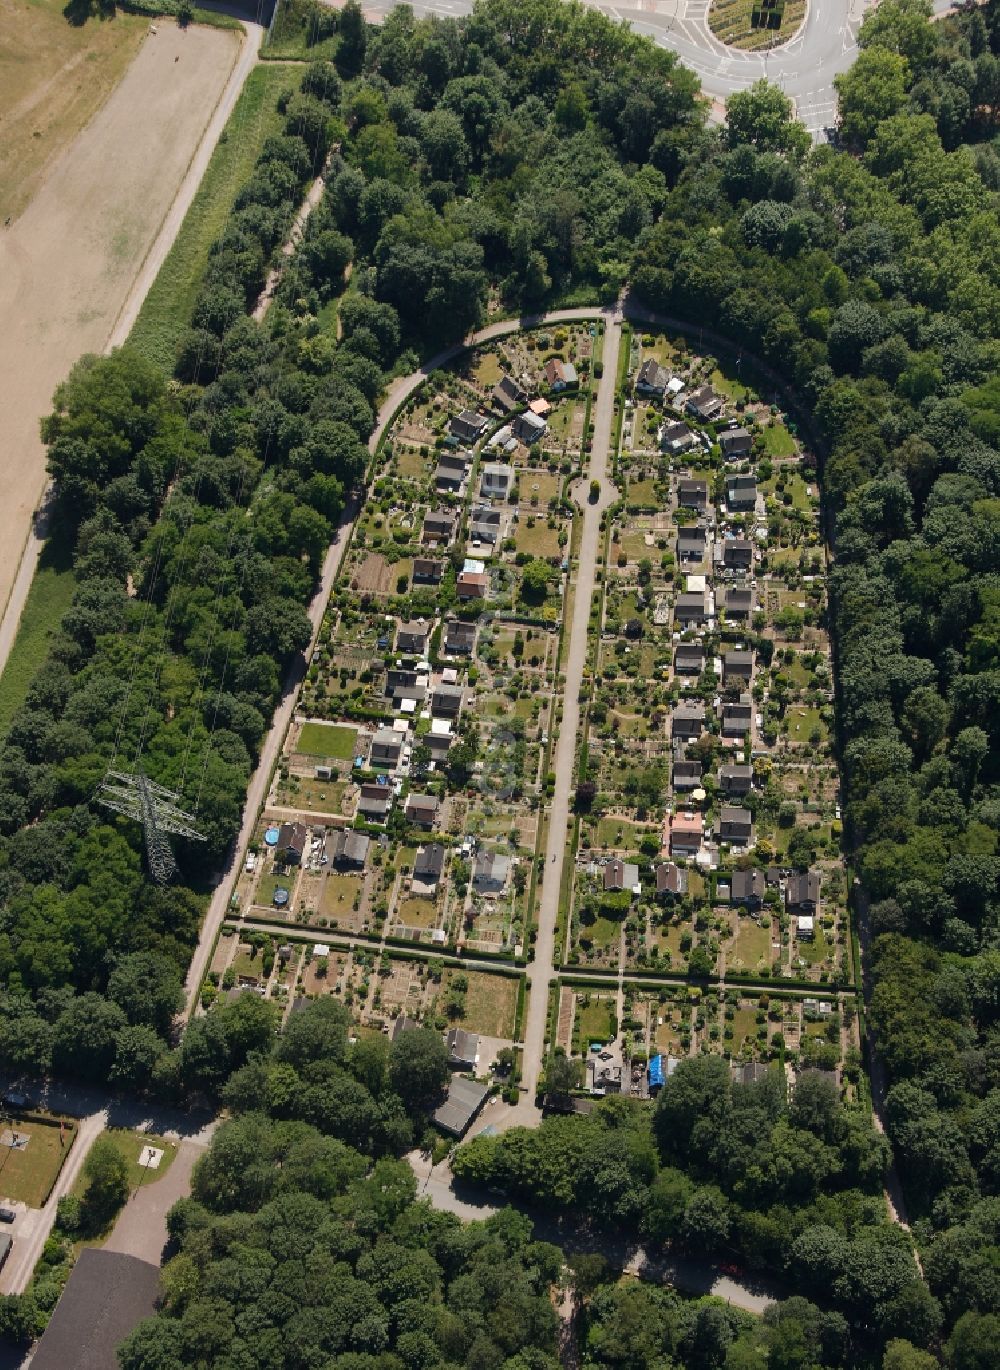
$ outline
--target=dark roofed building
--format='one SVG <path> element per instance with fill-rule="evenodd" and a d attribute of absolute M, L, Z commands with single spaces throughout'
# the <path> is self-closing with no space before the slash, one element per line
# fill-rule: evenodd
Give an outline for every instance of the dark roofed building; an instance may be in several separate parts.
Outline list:
<path fill-rule="evenodd" d="M 605 892 L 634 892 L 639 884 L 639 869 L 637 865 L 615 858 L 608 862 L 604 867 L 603 886 Z"/>
<path fill-rule="evenodd" d="M 418 793 L 409 793 L 404 808 L 405 815 L 408 820 L 420 826 L 431 828 L 437 820 L 440 809 L 440 801 L 436 796 Z"/>
<path fill-rule="evenodd" d="M 391 1033 L 391 1040 L 395 1041 L 406 1032 L 416 1030 L 422 1026 L 417 1020 L 409 1018 L 404 1014 L 399 1015 L 394 1021 Z"/>
<path fill-rule="evenodd" d="M 369 760 L 371 765 L 378 765 L 395 766 L 398 762 L 402 753 L 403 740 L 402 736 L 392 728 L 383 726 L 378 728 L 373 735 Z"/>
<path fill-rule="evenodd" d="M 678 644 L 675 650 L 674 665 L 676 674 L 699 675 L 704 668 L 705 660 L 704 647 L 698 643 L 682 643 Z"/>
<path fill-rule="evenodd" d="M 747 619 L 752 615 L 754 607 L 754 593 L 752 587 L 734 586 L 724 590 L 723 595 L 724 606 L 727 616 L 734 619 Z"/>
<path fill-rule="evenodd" d="M 752 451 L 752 437 L 748 430 L 742 427 L 736 427 L 720 434 L 719 441 L 723 457 L 730 460 L 746 456 Z"/>
<path fill-rule="evenodd" d="M 670 378 L 667 370 L 653 357 L 649 357 L 641 365 L 637 375 L 635 387 L 638 393 L 662 398 Z"/>
<path fill-rule="evenodd" d="M 444 562 L 438 559 L 430 558 L 414 557 L 412 579 L 415 584 L 439 584 L 443 578 L 444 568 Z"/>
<path fill-rule="evenodd" d="M 384 820 L 388 813 L 392 803 L 392 790 L 388 785 L 366 784 L 361 785 L 357 808 L 358 813 L 370 821 L 378 822 Z"/>
<path fill-rule="evenodd" d="M 278 841 L 276 845 L 275 852 L 277 859 L 285 864 L 296 865 L 300 863 L 304 853 L 307 836 L 307 831 L 305 825 L 299 822 L 287 822 L 280 825 Z"/>
<path fill-rule="evenodd" d="M 464 454 L 441 452 L 434 476 L 436 488 L 440 492 L 456 493 L 460 491 L 468 473 L 468 460 Z"/>
<path fill-rule="evenodd" d="M 502 521 L 501 510 L 484 506 L 477 506 L 471 512 L 469 534 L 473 542 L 484 542 L 494 545 L 500 538 Z"/>
<path fill-rule="evenodd" d="M 680 897 L 687 892 L 688 884 L 687 870 L 672 862 L 660 862 L 655 867 L 656 893 L 658 898 L 669 899 Z"/>
<path fill-rule="evenodd" d="M 433 716 L 455 719 L 460 715 L 464 697 L 464 692 L 461 686 L 441 683 L 434 688 L 431 699 L 431 711 Z"/>
<path fill-rule="evenodd" d="M 753 654 L 751 650 L 737 649 L 723 653 L 723 683 L 728 684 L 734 681 L 741 683 L 749 682 L 752 676 L 753 664 Z"/>
<path fill-rule="evenodd" d="M 489 1086 L 456 1074 L 450 1081 L 447 1100 L 439 1106 L 432 1115 L 434 1123 L 444 1131 L 456 1137 L 462 1137 L 480 1110 L 489 1092 Z"/>
<path fill-rule="evenodd" d="M 430 632 L 430 624 L 423 619 L 400 623 L 397 635 L 397 651 L 409 655 L 422 655 L 426 649 Z"/>
<path fill-rule="evenodd" d="M 677 454 L 688 450 L 698 441 L 695 434 L 684 421 L 674 421 L 664 425 L 660 435 L 660 446 L 662 451 Z"/>
<path fill-rule="evenodd" d="M 526 401 L 526 394 L 518 383 L 509 375 L 504 375 L 494 388 L 491 397 L 494 407 L 504 413 L 508 413 L 520 407 Z"/>
<path fill-rule="evenodd" d="M 705 554 L 706 549 L 707 531 L 704 525 L 700 523 L 681 525 L 677 529 L 676 541 L 677 555 L 679 559 L 687 559 L 700 560 Z"/>
<path fill-rule="evenodd" d="M 469 443 L 475 443 L 486 428 L 488 421 L 486 417 L 474 411 L 466 410 L 451 418 L 449 422 L 449 431 L 462 442 Z"/>
<path fill-rule="evenodd" d="M 708 484 L 706 480 L 686 477 L 677 481 L 677 498 L 679 506 L 703 511 L 707 508 L 708 498 Z"/>
<path fill-rule="evenodd" d="M 745 570 L 751 568 L 753 563 L 753 545 L 749 540 L 740 538 L 728 538 L 723 541 L 723 565 L 729 568 Z"/>
<path fill-rule="evenodd" d="M 703 421 L 708 422 L 715 420 L 721 412 L 723 407 L 723 402 L 710 385 L 706 384 L 694 390 L 689 396 L 686 402 L 687 410 Z"/>
<path fill-rule="evenodd" d="M 423 521 L 422 538 L 424 542 L 449 543 L 454 534 L 456 523 L 455 515 L 446 510 L 435 510 L 427 513 Z"/>
<path fill-rule="evenodd" d="M 723 805 L 720 812 L 719 827 L 719 835 L 724 840 L 737 843 L 749 843 L 752 838 L 752 816 L 749 810 L 738 806 Z"/>
<path fill-rule="evenodd" d="M 702 767 L 700 762 L 694 760 L 678 759 L 673 764 L 671 780 L 674 790 L 682 792 L 700 787 L 702 776 Z"/>
<path fill-rule="evenodd" d="M 686 591 L 678 594 L 674 608 L 675 618 L 677 622 L 685 624 L 703 622 L 708 618 L 708 612 L 706 595 L 699 591 Z"/>
<path fill-rule="evenodd" d="M 510 870 L 510 858 L 500 853 L 480 850 L 475 857 L 472 876 L 474 889 L 480 894 L 500 894 L 506 886 Z"/>
<path fill-rule="evenodd" d="M 764 873 L 758 869 L 747 871 L 737 871 L 733 874 L 731 884 L 731 901 L 736 904 L 742 904 L 749 908 L 759 908 L 762 904 L 766 888 Z"/>
<path fill-rule="evenodd" d="M 31 1361 L 34 1370 L 119 1370 L 117 1347 L 141 1320 L 154 1314 L 159 1291 L 160 1267 L 125 1254 L 97 1248 L 84 1248 L 80 1253 Z"/>
<path fill-rule="evenodd" d="M 786 905 L 788 909 L 809 913 L 814 912 L 820 901 L 820 877 L 817 871 L 810 870 L 803 872 L 794 872 L 787 880 L 785 891 Z"/>
<path fill-rule="evenodd" d="M 720 773 L 720 782 L 722 790 L 729 794 L 748 794 L 752 788 L 753 774 L 752 766 L 741 764 L 728 764 L 722 766 Z"/>
<path fill-rule="evenodd" d="M 440 843 L 430 843 L 419 848 L 415 855 L 413 869 L 413 878 L 424 884 L 436 886 L 440 879 L 444 869 L 445 849 Z"/>
<path fill-rule="evenodd" d="M 671 716 L 671 734 L 674 739 L 698 739 L 705 728 L 705 703 L 700 700 L 682 700 L 674 709 Z"/>
<path fill-rule="evenodd" d="M 726 482 L 726 502 L 730 508 L 751 509 L 755 507 L 757 496 L 756 478 L 751 474 L 738 474 L 727 477 Z"/>
<path fill-rule="evenodd" d="M 523 443 L 529 446 L 541 437 L 546 432 L 547 424 L 545 420 L 529 410 L 517 416 L 513 423 L 513 434 Z"/>
<path fill-rule="evenodd" d="M 447 625 L 445 633 L 444 644 L 445 652 L 449 655 L 471 656 L 474 650 L 476 637 L 476 628 L 474 623 L 470 623 L 460 620 L 451 620 Z"/>
<path fill-rule="evenodd" d="M 479 1040 L 478 1035 L 467 1031 L 459 1027 L 453 1027 L 445 1035 L 449 1066 L 455 1069 L 474 1071 L 478 1063 L 479 1053 Z"/>
<path fill-rule="evenodd" d="M 338 866 L 357 869 L 363 869 L 366 863 L 371 838 L 364 834 L 350 829 L 342 829 L 337 832 L 333 845 L 333 863 Z"/>
<path fill-rule="evenodd" d="M 470 572 L 462 570 L 457 579 L 456 588 L 459 599 L 468 600 L 485 597 L 490 583 L 488 574 L 480 572 Z"/>
<path fill-rule="evenodd" d="M 740 1063 L 732 1063 L 731 1069 L 734 1082 L 746 1086 L 757 1084 L 765 1079 L 768 1073 L 768 1066 L 761 1062 L 754 1062 Z"/>
<path fill-rule="evenodd" d="M 751 731 L 753 720 L 753 706 L 748 697 L 742 699 L 738 702 L 723 704 L 721 728 L 723 737 L 742 737 Z"/>

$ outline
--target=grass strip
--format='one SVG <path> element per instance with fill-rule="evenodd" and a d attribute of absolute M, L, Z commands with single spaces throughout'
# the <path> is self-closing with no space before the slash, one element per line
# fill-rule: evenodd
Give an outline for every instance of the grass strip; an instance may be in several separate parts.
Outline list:
<path fill-rule="evenodd" d="M 203 179 L 175 241 L 146 298 L 129 338 L 129 344 L 166 372 L 173 372 L 178 342 L 190 321 L 213 243 L 220 234 L 241 188 L 249 179 L 266 138 L 281 131 L 284 120 L 275 107 L 281 90 L 297 87 L 303 73 L 292 68 L 258 65 L 250 74 L 217 145 Z"/>

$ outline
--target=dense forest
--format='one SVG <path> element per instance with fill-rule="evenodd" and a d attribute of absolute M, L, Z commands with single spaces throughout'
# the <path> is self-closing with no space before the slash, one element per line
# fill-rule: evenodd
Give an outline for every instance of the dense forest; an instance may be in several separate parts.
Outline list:
<path fill-rule="evenodd" d="M 817 433 L 835 560 L 830 580 L 847 821 L 874 986 L 869 1022 L 889 1080 L 886 1108 L 931 1296 L 918 1295 L 927 1345 L 944 1344 L 956 1370 L 992 1365 L 1000 1323 L 1000 913 L 996 843 L 1000 805 L 1000 593 L 996 578 L 1000 522 L 1000 0 L 932 25 L 922 0 L 887 0 L 864 22 L 859 62 L 840 81 L 842 145 L 812 148 L 780 92 L 764 84 L 731 99 L 725 128 L 707 126 L 695 79 L 674 58 L 592 11 L 535 0 L 486 0 L 464 21 L 418 20 L 401 8 L 372 30 L 350 2 L 336 21 L 295 0 L 288 21 L 334 45 L 281 100 L 285 131 L 268 142 L 219 239 L 172 378 L 128 352 L 82 362 L 57 395 L 44 434 L 58 491 L 54 535 L 75 545 L 76 596 L 0 752 L 0 1055 L 8 1069 L 70 1073 L 138 1088 L 215 1090 L 265 1048 L 222 1010 L 199 1021 L 179 1049 L 165 1039 L 202 908 L 199 891 L 235 831 L 244 789 L 287 664 L 310 636 L 305 612 L 334 523 L 362 477 L 375 405 L 387 378 L 496 311 L 615 296 L 626 283 L 645 304 L 720 331 L 785 375 Z M 197 812 L 208 840 L 177 847 L 190 886 L 154 887 L 144 878 L 141 833 L 92 803 L 105 769 L 137 760 Z M 742 1249 L 776 1268 L 791 1248 L 766 1234 L 774 1198 L 764 1174 L 759 1191 L 712 1180 Z M 308 179 L 326 164 L 327 189 L 262 326 L 249 317 Z M 785 1104 L 722 1093 L 712 1105 L 734 1134 L 767 1112 L 769 1134 L 796 1131 Z M 806 1187 L 796 1208 L 832 1231 L 830 1260 L 857 1261 L 850 1206 L 829 1222 Z M 866 1189 L 839 1141 L 812 1146 L 845 1194 Z M 704 1189 L 704 1157 L 668 1152 L 653 1160 Z M 833 1272 L 816 1296 L 857 1317 Z M 205 1209 L 204 1226 L 234 1224 L 254 1244 L 261 1228 Z M 666 1365 L 681 1343 L 662 1341 L 647 1362 Z M 899 1332 L 898 1309 L 878 1325 L 881 1338 Z M 322 1126 L 305 1111 L 287 1115 L 297 1128 Z M 893 1367 L 920 1365 L 897 1346 Z"/>

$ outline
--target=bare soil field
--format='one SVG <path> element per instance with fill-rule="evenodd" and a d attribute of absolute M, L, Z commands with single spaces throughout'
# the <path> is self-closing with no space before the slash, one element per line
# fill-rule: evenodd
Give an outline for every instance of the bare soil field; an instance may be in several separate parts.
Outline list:
<path fill-rule="evenodd" d="M 21 212 L 36 191 L 46 169 L 101 106 L 122 77 L 149 27 L 148 18 L 122 14 L 103 20 L 93 18 L 85 23 L 71 23 L 63 15 L 63 0 L 0 0 L 0 221 Z"/>
<path fill-rule="evenodd" d="M 49 411 L 53 391 L 82 353 L 103 350 L 180 186 L 239 53 L 239 36 L 230 31 L 193 27 L 181 32 L 172 22 L 160 20 L 157 35 L 147 37 L 123 79 L 92 120 L 55 161 L 25 212 L 9 227 L 0 229 L 0 398 L 5 420 L 0 462 L 4 496 L 0 503 L 0 612 L 8 600 L 34 513 L 45 487 L 44 452 L 39 439 L 39 420 Z"/>

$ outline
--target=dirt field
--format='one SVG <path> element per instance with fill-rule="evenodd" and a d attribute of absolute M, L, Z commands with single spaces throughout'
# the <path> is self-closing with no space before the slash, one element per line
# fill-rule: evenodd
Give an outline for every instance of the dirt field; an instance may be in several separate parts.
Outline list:
<path fill-rule="evenodd" d="M 0 368 L 6 398 L 3 460 L 4 498 L 0 503 L 0 611 L 7 604 L 34 511 L 45 486 L 44 453 L 38 437 L 39 420 L 49 409 L 53 391 L 82 352 L 103 350 L 135 279 L 169 209 L 238 55 L 238 37 L 232 32 L 201 28 L 181 32 L 171 22 L 159 21 L 157 36 L 147 38 L 123 79 L 96 116 L 55 163 L 28 208 L 10 228 L 0 228 Z"/>
<path fill-rule="evenodd" d="M 100 107 L 121 78 L 150 24 L 147 18 L 121 14 L 104 21 L 94 18 L 83 24 L 71 24 L 63 15 L 63 0 L 0 0 L 0 221 L 23 210 L 38 187 L 47 166 L 58 156 Z"/>

